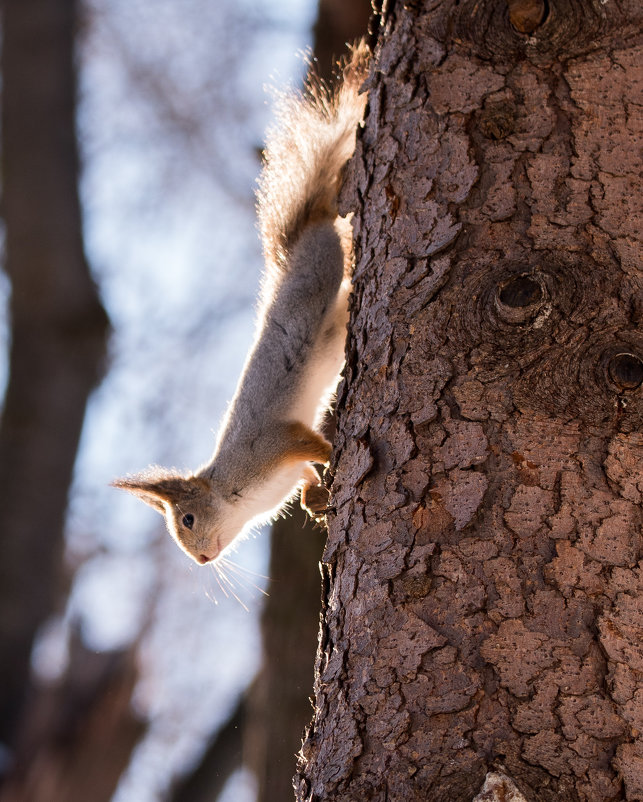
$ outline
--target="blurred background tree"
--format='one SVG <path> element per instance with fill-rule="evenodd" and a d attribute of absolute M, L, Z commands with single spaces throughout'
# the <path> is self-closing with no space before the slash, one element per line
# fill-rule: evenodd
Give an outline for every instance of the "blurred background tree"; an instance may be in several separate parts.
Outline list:
<path fill-rule="evenodd" d="M 0 682 L 1 800 L 142 800 L 166 797 L 174 782 L 174 799 L 287 799 L 303 727 L 308 719 L 319 605 L 318 561 L 324 537 L 296 514 L 273 529 L 261 659 L 256 629 L 263 579 L 251 571 L 266 571 L 265 540 L 249 541 L 225 578 L 193 572 L 151 515 L 107 488 L 109 478 L 155 461 L 194 463 L 207 458 L 215 426 L 231 391 L 250 337 L 260 257 L 253 217 L 252 184 L 259 167 L 256 154 L 269 114 L 262 91 L 269 72 L 278 85 L 298 66 L 292 54 L 307 42 L 316 9 L 311 1 L 265 12 L 258 4 L 171 3 L 31 0 L 27 4 L 2 2 L 2 215 L 4 227 L 6 386 L 0 431 Z M 324 76 L 345 43 L 365 32 L 370 7 L 364 0 L 321 2 L 314 44 Z M 108 326 L 105 307 L 112 323 L 108 375 L 87 406 L 88 396 L 104 369 Z M 255 775 L 239 775 L 224 789 L 230 775 L 244 765 Z M 84 165 L 79 188 L 79 145 Z M 259 668 L 251 691 L 244 690 Z"/>
<path fill-rule="evenodd" d="M 0 432 L 0 532 L 0 621 L 3 643 L 0 671 L 0 736 L 6 743 L 13 743 L 28 690 L 30 654 L 36 630 L 58 604 L 64 518 L 68 491 L 88 395 L 96 381 L 104 352 L 107 319 L 90 276 L 83 249 L 81 214 L 77 190 L 78 158 L 75 130 L 75 74 L 73 59 L 76 11 L 73 0 L 53 4 L 39 0 L 27 4 L 3 3 L 2 90 L 2 209 L 5 226 L 5 270 L 11 282 L 11 345 L 9 378 Z"/>

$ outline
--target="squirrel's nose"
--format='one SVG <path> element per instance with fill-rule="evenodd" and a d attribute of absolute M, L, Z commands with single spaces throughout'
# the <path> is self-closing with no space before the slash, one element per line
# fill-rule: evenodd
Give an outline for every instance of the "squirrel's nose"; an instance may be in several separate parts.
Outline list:
<path fill-rule="evenodd" d="M 198 559 L 199 563 L 203 565 L 208 563 L 209 561 L 210 563 L 210 558 L 206 555 L 201 553 L 198 557 Z"/>

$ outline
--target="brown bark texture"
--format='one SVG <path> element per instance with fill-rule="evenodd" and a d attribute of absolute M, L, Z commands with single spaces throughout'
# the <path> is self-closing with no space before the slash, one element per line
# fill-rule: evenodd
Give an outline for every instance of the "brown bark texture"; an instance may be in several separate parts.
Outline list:
<path fill-rule="evenodd" d="M 369 110 L 344 192 L 344 210 L 355 210 L 356 268 L 345 381 L 340 389 L 324 594 L 325 607 L 316 667 L 315 717 L 303 747 L 296 787 L 298 800 L 465 802 L 490 796 L 491 779 L 499 777 L 530 802 L 643 800 L 643 611 L 640 562 L 643 485 L 643 272 L 641 268 L 641 146 L 643 94 L 642 7 L 636 1 L 549 0 L 529 34 L 517 28 L 521 2 L 428 0 L 392 6 L 385 16 L 369 86 Z"/>
<path fill-rule="evenodd" d="M 6 271 L 11 283 L 11 334 L 10 375 L 0 431 L 0 714 L 0 739 L 12 743 L 28 683 L 30 654 L 35 631 L 55 607 L 61 570 L 62 532 L 70 480 L 88 394 L 97 378 L 103 353 L 107 321 L 88 270 L 83 251 L 81 219 L 77 189 L 78 161 L 75 128 L 75 90 L 74 43 L 76 8 L 75 0 L 14 2 L 2 2 L 2 206 L 6 235 Z"/>

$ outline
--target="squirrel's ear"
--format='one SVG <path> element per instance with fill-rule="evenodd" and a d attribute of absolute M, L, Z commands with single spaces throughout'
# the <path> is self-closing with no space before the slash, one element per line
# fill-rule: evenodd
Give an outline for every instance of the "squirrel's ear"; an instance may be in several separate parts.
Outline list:
<path fill-rule="evenodd" d="M 165 513 L 164 501 L 172 504 L 187 503 L 205 489 L 203 485 L 205 481 L 196 477 L 186 478 L 179 475 L 151 471 L 140 475 L 117 480 L 110 484 L 115 487 L 129 491 L 161 513 Z"/>

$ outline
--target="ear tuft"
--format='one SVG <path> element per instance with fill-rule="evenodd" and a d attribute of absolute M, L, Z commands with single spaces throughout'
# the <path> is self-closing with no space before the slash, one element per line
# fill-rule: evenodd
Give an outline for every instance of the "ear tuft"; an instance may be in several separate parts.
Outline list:
<path fill-rule="evenodd" d="M 132 493 L 161 513 L 165 513 L 165 503 L 174 504 L 187 504 L 207 490 L 207 482 L 197 477 L 185 477 L 179 474 L 160 468 L 151 468 L 143 473 L 113 481 L 111 485 Z"/>

